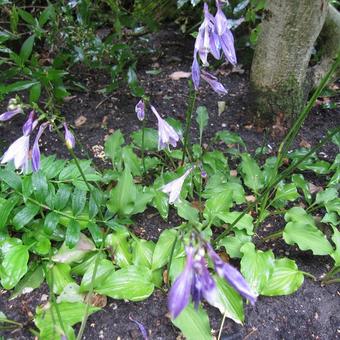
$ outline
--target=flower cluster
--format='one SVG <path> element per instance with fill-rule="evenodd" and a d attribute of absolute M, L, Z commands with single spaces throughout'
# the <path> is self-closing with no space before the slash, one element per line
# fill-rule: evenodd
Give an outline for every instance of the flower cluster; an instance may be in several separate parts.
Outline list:
<path fill-rule="evenodd" d="M 159 114 L 153 105 L 150 105 L 152 111 L 156 117 L 158 122 L 158 149 L 160 150 L 164 149 L 170 145 L 176 148 L 177 142 L 181 139 L 178 134 L 173 127 L 164 120 Z M 145 116 L 145 105 L 143 100 L 140 100 L 135 107 L 135 110 L 137 117 L 140 121 L 144 120 Z"/>
<path fill-rule="evenodd" d="M 22 128 L 23 135 L 12 143 L 1 158 L 1 164 L 5 164 L 9 162 L 13 161 L 15 168 L 19 169 L 23 172 L 27 172 L 29 168 L 29 162 L 31 159 L 32 171 L 37 172 L 40 168 L 40 162 L 41 156 L 39 144 L 39 141 L 43 133 L 47 127 L 51 127 L 49 123 L 47 122 L 40 124 L 35 112 L 31 111 L 26 122 L 24 124 Z M 0 115 L 0 121 L 6 121 L 12 118 L 16 115 L 23 112 L 22 106 L 11 108 L 10 109 L 11 101 L 8 110 L 8 111 Z M 65 141 L 68 148 L 73 148 L 75 145 L 75 138 L 64 123 L 65 135 Z M 39 129 L 37 133 L 31 151 L 30 148 L 30 138 L 33 132 L 38 125 L 39 125 Z"/>
<path fill-rule="evenodd" d="M 192 78 L 196 91 L 199 87 L 201 77 L 208 82 L 215 92 L 219 94 L 226 94 L 227 91 L 222 84 L 217 81 L 216 77 L 207 72 L 203 71 L 201 73 L 198 58 L 199 57 L 204 66 L 208 66 L 208 56 L 210 52 L 215 59 L 219 60 L 222 55 L 221 50 L 226 58 L 233 65 L 237 63 L 236 53 L 235 52 L 233 35 L 228 26 L 228 22 L 222 10 L 222 3 L 220 0 L 216 0 L 217 11 L 214 17 L 210 12 L 207 3 L 204 3 L 204 19 L 201 25 L 195 42 L 193 63 L 192 66 Z"/>
<path fill-rule="evenodd" d="M 204 298 L 210 305 L 221 309 L 221 302 L 216 284 L 208 269 L 208 265 L 205 256 L 206 252 L 213 263 L 216 274 L 227 281 L 234 289 L 253 304 L 254 304 L 258 296 L 251 289 L 239 271 L 232 266 L 222 260 L 209 243 L 200 240 L 199 246 L 195 248 L 191 245 L 186 248 L 187 259 L 185 267 L 182 273 L 177 277 L 170 290 L 168 297 L 168 307 L 172 317 L 176 318 L 189 303 L 191 298 L 197 309 L 199 304 Z"/>

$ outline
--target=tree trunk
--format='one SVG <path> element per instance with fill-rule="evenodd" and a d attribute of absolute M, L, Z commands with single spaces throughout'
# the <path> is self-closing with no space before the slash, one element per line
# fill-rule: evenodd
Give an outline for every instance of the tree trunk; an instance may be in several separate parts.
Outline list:
<path fill-rule="evenodd" d="M 291 118 L 300 111 L 304 104 L 308 95 L 308 91 L 307 71 L 314 45 L 324 24 L 328 10 L 328 0 L 268 0 L 265 17 L 262 22 L 251 70 L 251 83 L 254 114 L 258 123 L 263 124 L 271 123 L 277 115 L 283 115 L 287 118 Z"/>

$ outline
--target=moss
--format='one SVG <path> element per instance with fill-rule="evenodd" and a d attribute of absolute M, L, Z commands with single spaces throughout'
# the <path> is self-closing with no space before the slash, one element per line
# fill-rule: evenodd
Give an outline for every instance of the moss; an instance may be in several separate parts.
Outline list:
<path fill-rule="evenodd" d="M 306 96 L 302 88 L 293 76 L 292 76 L 275 87 L 264 89 L 263 88 L 259 89 L 252 83 L 252 91 L 251 96 L 255 111 L 255 120 L 258 125 L 266 125 L 271 123 L 278 113 L 284 113 L 287 121 L 292 120 L 301 111 L 306 100 Z"/>

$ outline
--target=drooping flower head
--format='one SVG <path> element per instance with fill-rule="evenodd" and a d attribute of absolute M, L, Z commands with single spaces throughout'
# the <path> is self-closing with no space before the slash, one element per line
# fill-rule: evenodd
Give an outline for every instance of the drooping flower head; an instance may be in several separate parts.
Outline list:
<path fill-rule="evenodd" d="M 11 98 L 7 107 L 7 111 L 0 115 L 0 121 L 6 121 L 11 119 L 18 114 L 23 113 L 23 111 L 22 104 L 18 102 L 19 101 L 15 98 Z"/>
<path fill-rule="evenodd" d="M 183 185 L 185 180 L 191 172 L 193 169 L 193 167 L 191 167 L 180 177 L 170 182 L 162 187 L 161 190 L 165 193 L 169 195 L 169 203 L 172 204 L 176 202 L 179 199 L 182 188 Z"/>
<path fill-rule="evenodd" d="M 186 255 L 187 255 L 185 268 L 181 274 L 177 278 L 173 284 L 169 292 L 168 299 L 168 306 L 170 313 L 173 318 L 176 318 L 188 304 L 190 302 L 190 298 L 194 273 L 193 269 L 194 259 L 194 247 L 186 247 Z"/>
<path fill-rule="evenodd" d="M 64 135 L 66 147 L 69 149 L 73 149 L 75 146 L 75 138 L 74 136 L 68 128 L 66 123 L 62 124 L 64 125 L 65 135 Z"/>
<path fill-rule="evenodd" d="M 206 251 L 214 265 L 215 272 L 221 277 L 225 279 L 232 287 L 253 304 L 255 303 L 257 296 L 249 287 L 242 275 L 233 267 L 223 261 L 215 252 L 210 244 L 205 241 L 199 235 L 199 240 L 195 247 L 191 244 L 186 250 L 187 258 L 185 267 L 183 271 L 174 282 L 170 290 L 168 298 L 168 305 L 171 316 L 175 319 L 189 303 L 191 298 L 196 310 L 203 298 L 211 305 L 223 311 L 225 308 L 221 299 L 214 279 L 209 271 L 207 262 L 205 258 Z"/>
<path fill-rule="evenodd" d="M 37 124 L 36 119 L 34 122 L 34 112 L 32 111 L 29 116 L 22 129 L 23 135 L 12 143 L 4 154 L 1 160 L 1 164 L 5 164 L 11 161 L 13 161 L 16 169 L 20 169 L 24 172 L 28 170 L 29 154 L 29 147 L 30 135 Z"/>
<path fill-rule="evenodd" d="M 154 107 L 154 106 L 150 105 L 153 113 L 154 113 L 157 118 L 158 122 L 158 149 L 161 150 L 171 145 L 174 147 L 176 147 L 178 140 L 179 142 L 180 137 L 171 125 L 167 123 L 164 119 L 162 119 L 157 111 Z"/>
<path fill-rule="evenodd" d="M 141 121 L 143 121 L 145 117 L 145 105 L 143 100 L 142 99 L 136 104 L 135 109 L 135 111 L 138 119 Z"/>
<path fill-rule="evenodd" d="M 49 125 L 49 124 L 50 123 L 46 122 L 40 125 L 40 126 L 33 145 L 32 150 L 32 170 L 35 172 L 39 171 L 40 167 L 40 165 L 41 155 L 39 145 L 39 141 L 44 131 Z"/>
<path fill-rule="evenodd" d="M 244 297 L 249 300 L 251 304 L 255 304 L 257 298 L 257 294 L 251 289 L 246 281 L 238 270 L 232 266 L 222 260 L 218 255 L 213 249 L 211 245 L 207 242 L 206 246 L 209 256 L 214 264 L 215 271 L 219 276 L 223 278 L 237 291 Z"/>
<path fill-rule="evenodd" d="M 222 84 L 218 81 L 216 77 L 209 73 L 205 71 L 202 71 L 202 78 L 211 86 L 214 91 L 220 95 L 224 95 L 228 93 L 228 92 Z"/>

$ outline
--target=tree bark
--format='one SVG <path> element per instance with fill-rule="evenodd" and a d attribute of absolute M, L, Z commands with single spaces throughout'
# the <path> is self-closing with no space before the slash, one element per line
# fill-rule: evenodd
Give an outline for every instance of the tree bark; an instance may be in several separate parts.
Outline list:
<path fill-rule="evenodd" d="M 301 110 L 308 96 L 307 83 L 307 72 L 314 45 L 324 25 L 328 10 L 327 0 L 268 0 L 265 15 L 260 27 L 260 32 L 251 69 L 251 90 L 254 113 L 257 123 L 262 124 L 272 123 L 277 115 L 284 115 L 287 119 L 291 118 Z"/>

